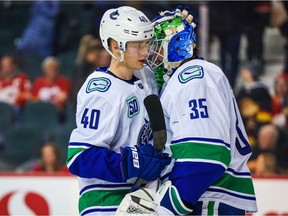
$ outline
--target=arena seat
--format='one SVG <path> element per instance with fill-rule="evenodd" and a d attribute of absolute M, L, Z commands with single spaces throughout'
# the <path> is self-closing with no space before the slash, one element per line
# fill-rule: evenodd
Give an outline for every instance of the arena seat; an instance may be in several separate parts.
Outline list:
<path fill-rule="evenodd" d="M 26 124 L 32 124 L 30 125 L 36 126 L 45 131 L 47 131 L 51 130 L 56 126 L 57 126 L 59 122 L 59 118 L 57 109 L 54 104 L 46 102 L 38 101 L 40 102 L 28 102 L 25 106 L 25 107 L 23 111 L 23 123 Z"/>
<path fill-rule="evenodd" d="M 10 129 L 13 125 L 14 116 L 13 109 L 8 103 L 0 102 L 0 131 L 4 131 Z"/>
<path fill-rule="evenodd" d="M 23 124 L 19 124 L 7 131 L 7 135 L 4 147 L 0 155 L 2 160 L 11 165 L 11 167 L 15 168 L 21 164 L 28 161 L 32 159 L 39 158 L 39 154 L 43 140 L 41 129 L 37 127 L 32 125 Z"/>

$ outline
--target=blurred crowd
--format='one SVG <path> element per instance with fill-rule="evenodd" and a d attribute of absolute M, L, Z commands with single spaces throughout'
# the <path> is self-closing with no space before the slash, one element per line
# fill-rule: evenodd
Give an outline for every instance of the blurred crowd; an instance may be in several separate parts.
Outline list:
<path fill-rule="evenodd" d="M 68 171 L 64 168 L 68 140 L 75 123 L 74 117 L 77 93 L 87 76 L 98 67 L 109 65 L 110 55 L 102 46 L 98 33 L 100 18 L 106 9 L 123 5 L 129 5 L 139 9 L 152 19 L 162 10 L 175 8 L 179 4 L 187 5 L 187 2 L 175 1 L 160 2 L 130 1 L 92 1 L 80 3 L 53 1 L 34 1 L 29 4 L 25 3 L 9 1 L 2 1 L 0 7 L 0 23 L 2 35 L 13 32 L 13 41 L 9 37 L 1 38 L 1 44 L 10 41 L 5 51 L 0 45 L 0 171 L 14 170 L 19 171 L 42 171 L 47 172 Z M 209 8 L 209 38 L 219 38 L 219 65 L 227 76 L 234 90 L 237 83 L 241 83 L 239 90 L 235 91 L 236 98 L 249 138 L 253 152 L 248 164 L 253 174 L 261 176 L 288 173 L 288 18 L 287 13 L 288 1 L 253 1 L 237 2 L 233 1 L 223 2 L 212 1 L 201 3 L 188 3 L 199 15 L 199 8 L 204 5 Z M 260 79 L 268 63 L 264 56 L 264 46 L 263 35 L 266 27 L 278 29 L 286 42 L 283 55 L 283 69 L 275 77 L 273 89 Z M 26 127 L 31 131 L 33 127 L 40 138 L 30 140 L 26 142 L 39 142 L 32 145 L 25 146 L 25 138 L 14 139 Z M 4 18 L 16 19 L 18 13 L 23 15 L 25 7 L 26 19 L 20 31 L 12 26 L 5 27 Z M 242 35 L 247 38 L 246 60 L 242 62 L 239 56 Z M 30 124 L 36 119 L 37 113 L 42 111 L 39 124 Z M 33 146 L 37 146 L 34 151 L 24 151 Z M 68 59 L 62 57 L 72 53 Z M 48 125 L 54 117 L 54 124 Z M 38 103 L 36 110 L 31 108 Z M 32 61 L 33 67 L 28 66 Z M 33 72 L 35 64 L 37 69 Z M 52 108 L 48 111 L 50 104 Z"/>

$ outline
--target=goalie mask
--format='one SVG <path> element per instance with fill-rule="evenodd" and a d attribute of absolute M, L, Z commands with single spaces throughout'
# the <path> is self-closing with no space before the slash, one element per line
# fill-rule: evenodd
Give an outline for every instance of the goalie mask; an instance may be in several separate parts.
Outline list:
<path fill-rule="evenodd" d="M 173 12 L 168 11 L 159 13 L 161 14 L 153 20 L 154 32 L 155 34 L 153 39 L 149 43 L 148 49 L 149 49 L 148 55 L 146 60 L 148 64 L 154 72 L 157 80 L 158 86 L 161 87 L 166 79 L 165 76 L 168 78 L 179 66 L 183 61 L 193 56 L 193 50 L 196 46 L 196 35 L 194 31 L 195 23 L 189 24 L 182 16 L 181 12 L 177 10 Z"/>
<path fill-rule="evenodd" d="M 100 28 L 99 32 L 103 47 L 116 59 L 118 59 L 111 52 L 109 48 L 108 39 L 111 38 L 117 41 L 120 50 L 125 52 L 126 47 L 126 43 L 130 41 L 139 41 L 151 39 L 154 35 L 153 26 L 150 20 L 140 11 L 128 6 L 120 6 L 122 7 L 107 10 L 103 16 L 100 23 Z M 122 57 L 119 61 L 123 61 L 123 55 Z"/>

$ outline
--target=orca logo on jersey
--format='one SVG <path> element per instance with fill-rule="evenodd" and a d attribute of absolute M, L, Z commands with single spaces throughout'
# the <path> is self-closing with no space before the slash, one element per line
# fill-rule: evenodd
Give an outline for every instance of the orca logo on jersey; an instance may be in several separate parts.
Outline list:
<path fill-rule="evenodd" d="M 179 73 L 178 78 L 181 84 L 182 83 L 186 83 L 191 80 L 194 79 L 198 78 L 202 78 L 204 75 L 204 71 L 202 67 L 203 66 L 197 65 L 193 65 L 195 66 L 189 66 L 183 70 L 183 71 Z"/>
<path fill-rule="evenodd" d="M 139 133 L 138 139 L 138 143 L 139 145 L 143 145 L 151 143 L 151 142 L 148 141 L 152 141 L 153 137 L 153 133 L 150 125 L 150 122 L 144 118 L 145 122 L 145 123 L 142 127 Z"/>
<path fill-rule="evenodd" d="M 100 78 L 93 78 L 89 81 L 87 85 L 86 92 L 89 93 L 95 91 L 104 92 L 108 90 L 111 85 L 111 81 L 107 78 L 103 77 L 98 77 Z"/>
<path fill-rule="evenodd" d="M 137 149 L 134 145 L 132 148 L 131 146 L 132 154 L 133 162 L 133 166 L 136 168 L 140 168 L 139 159 Z"/>

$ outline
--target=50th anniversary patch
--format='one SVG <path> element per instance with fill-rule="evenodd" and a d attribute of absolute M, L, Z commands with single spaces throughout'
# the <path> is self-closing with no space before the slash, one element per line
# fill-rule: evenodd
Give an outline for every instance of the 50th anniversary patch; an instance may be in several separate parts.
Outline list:
<path fill-rule="evenodd" d="M 107 91 L 111 85 L 111 81 L 107 78 L 103 77 L 98 77 L 100 78 L 93 78 L 89 81 L 87 85 L 86 92 L 89 93 L 94 91 L 98 91 L 103 92 Z"/>
<path fill-rule="evenodd" d="M 140 109 L 137 97 L 135 96 L 134 96 L 130 97 L 130 98 L 126 100 L 126 102 L 128 109 L 128 117 L 131 118 L 138 114 L 140 111 Z"/>

